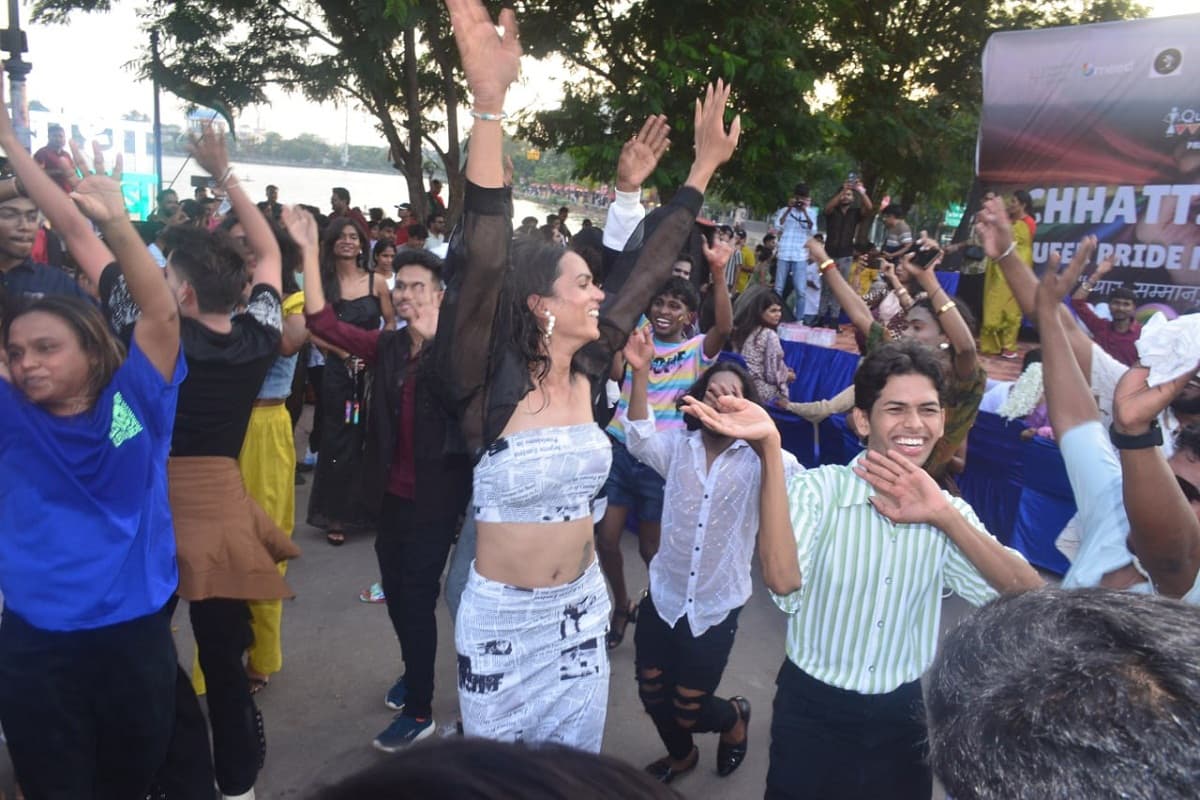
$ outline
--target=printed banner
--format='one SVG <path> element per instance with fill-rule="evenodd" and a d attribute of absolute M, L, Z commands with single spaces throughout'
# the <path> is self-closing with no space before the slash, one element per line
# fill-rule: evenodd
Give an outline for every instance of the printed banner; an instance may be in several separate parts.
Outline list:
<path fill-rule="evenodd" d="M 985 188 L 1003 193 L 1024 188 L 1033 197 L 1037 227 L 1033 250 L 1035 264 L 1042 265 L 1053 250 L 1069 258 L 1080 238 L 1093 233 L 1100 241 L 1098 260 L 1112 255 L 1116 266 L 1104 288 L 1125 283 L 1135 284 L 1146 310 L 1186 309 L 1200 304 L 1200 13 L 1173 17 L 995 34 L 989 39 L 983 56 L 984 99 L 976 164 L 979 181 Z"/>

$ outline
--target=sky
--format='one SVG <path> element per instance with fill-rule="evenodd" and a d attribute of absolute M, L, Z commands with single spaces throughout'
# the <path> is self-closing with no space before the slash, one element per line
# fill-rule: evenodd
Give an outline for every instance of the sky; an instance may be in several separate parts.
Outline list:
<path fill-rule="evenodd" d="M 28 95 L 57 112 L 69 113 L 75 119 L 109 119 L 134 109 L 150 114 L 152 107 L 152 91 L 148 82 L 137 81 L 125 64 L 138 57 L 145 42 L 136 13 L 137 0 L 113 0 L 113 12 L 81 14 L 68 25 L 39 25 L 28 22 L 29 2 L 21 2 L 22 27 L 27 31 L 29 50 L 25 57 L 34 67 L 28 78 Z M 354 108 L 315 104 L 302 98 L 274 90 L 269 92 L 270 104 L 244 110 L 238 123 L 278 132 L 288 137 L 310 132 L 335 143 L 347 138 L 350 144 L 378 145 L 382 142 L 371 117 Z M 525 59 L 521 84 L 511 91 L 507 110 L 555 107 L 561 100 L 561 77 L 566 73 L 561 64 L 541 63 Z M 1149 0 L 1152 16 L 1166 16 L 1194 12 L 1196 0 Z M 184 105 L 173 96 L 162 94 L 163 124 L 184 123 Z M 86 73 L 79 72 L 80 63 L 87 63 Z"/>

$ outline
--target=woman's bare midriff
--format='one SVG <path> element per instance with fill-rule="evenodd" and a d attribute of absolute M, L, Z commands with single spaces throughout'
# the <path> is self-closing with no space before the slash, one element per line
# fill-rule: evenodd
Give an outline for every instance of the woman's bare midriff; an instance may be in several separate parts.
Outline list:
<path fill-rule="evenodd" d="M 477 522 L 476 572 L 490 580 L 524 588 L 545 588 L 566 584 L 576 579 L 591 565 L 595 558 L 592 519 L 585 518 L 566 522 L 542 523 L 515 523 Z"/>

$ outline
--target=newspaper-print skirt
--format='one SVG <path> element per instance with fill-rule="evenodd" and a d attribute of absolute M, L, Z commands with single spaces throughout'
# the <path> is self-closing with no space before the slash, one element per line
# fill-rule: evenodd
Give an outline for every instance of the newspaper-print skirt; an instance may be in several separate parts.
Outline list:
<path fill-rule="evenodd" d="M 459 700 L 465 735 L 504 741 L 555 742 L 592 752 L 600 752 L 605 723 L 610 669 L 605 642 L 611 607 L 605 582 L 596 561 L 577 579 L 562 586 L 534 589 L 514 587 L 483 578 L 472 566 L 458 612 L 455 635 L 458 664 Z"/>

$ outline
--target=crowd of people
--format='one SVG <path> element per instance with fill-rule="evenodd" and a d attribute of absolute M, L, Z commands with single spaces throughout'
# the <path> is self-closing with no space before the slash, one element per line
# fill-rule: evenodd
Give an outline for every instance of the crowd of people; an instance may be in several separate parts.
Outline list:
<path fill-rule="evenodd" d="M 752 249 L 744 231 L 699 219 L 708 184 L 739 146 L 740 118 L 727 121 L 731 87 L 718 80 L 696 101 L 691 171 L 650 214 L 640 191 L 671 142 L 667 118 L 655 114 L 622 146 L 604 225 L 568 229 L 569 209 L 513 229 L 512 178 L 502 150 L 507 91 L 519 74 L 521 49 L 514 12 L 493 19 L 479 0 L 447 0 L 474 117 L 461 216 L 449 231 L 440 182 L 430 188 L 423 222 L 405 205 L 361 213 L 344 187 L 332 188 L 329 211 L 280 203 L 276 186 L 257 204 L 239 185 L 220 132 L 206 127 L 190 147 L 216 189 L 184 201 L 164 191 L 152 224 L 136 230 L 101 153 L 31 157 L 1 111 L 0 141 L 13 175 L 0 180 L 3 365 L 0 369 L 0 726 L 27 799 L 251 798 L 266 755 L 266 721 L 254 701 L 282 666 L 281 623 L 299 482 L 312 480 L 306 519 L 333 544 L 373 531 L 380 581 L 362 599 L 386 603 L 404 670 L 380 679 L 393 719 L 371 744 L 394 757 L 323 792 L 322 797 L 663 797 L 700 762 L 699 734 L 716 733 L 715 773 L 727 779 L 747 758 L 752 707 L 745 695 L 718 696 L 745 604 L 763 588 L 786 618 L 785 657 L 776 682 L 765 784 L 737 790 L 770 798 L 930 798 L 935 774 L 958 800 L 1028 797 L 1190 797 L 1200 776 L 1200 680 L 1193 663 L 1200 622 L 1200 356 L 1162 345 L 1179 331 L 1134 320 L 1136 297 L 1117 289 L 1104 319 L 1087 302 L 1108 261 L 1085 279 L 1097 241 L 1086 237 L 1064 269 L 1055 255 L 1040 280 L 1029 267 L 1035 212 L 1027 194 L 983 199 L 971 237 L 986 288 L 979 342 L 972 312 L 937 280 L 945 249 L 910 229 L 899 206 L 882 207 L 883 242 L 863 240 L 877 209 L 855 174 L 817 212 L 805 183 L 771 219 L 773 231 Z M 989 531 L 956 486 L 989 381 L 981 354 L 1013 355 L 1022 318 L 1036 322 L 1041 352 L 993 405 L 1059 442 L 1079 513 L 1058 540 L 1072 562 L 1058 589 Z M 797 404 L 779 328 L 783 318 L 836 327 L 844 313 L 863 353 L 852 384 L 835 397 Z M 638 696 L 666 754 L 636 768 L 602 756 L 613 650 L 631 626 Z M 783 447 L 773 413 L 816 419 L 842 412 L 866 449 L 848 464 L 804 469 Z M 438 599 L 445 574 L 463 739 L 426 758 L 414 744 L 432 735 Z M 170 624 L 184 599 L 197 650 L 190 670 L 179 664 Z M 620 541 L 632 530 L 650 582 L 640 594 L 627 585 Z M 951 592 L 978 607 L 938 648 L 943 597 Z M 314 402 L 309 479 L 294 438 L 306 395 Z M 59 241 L 74 273 L 44 262 Z"/>

